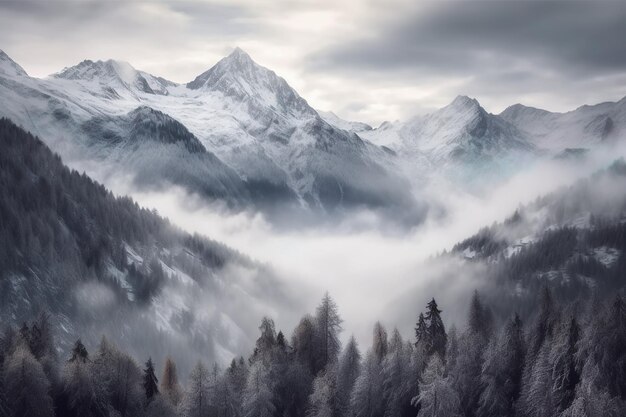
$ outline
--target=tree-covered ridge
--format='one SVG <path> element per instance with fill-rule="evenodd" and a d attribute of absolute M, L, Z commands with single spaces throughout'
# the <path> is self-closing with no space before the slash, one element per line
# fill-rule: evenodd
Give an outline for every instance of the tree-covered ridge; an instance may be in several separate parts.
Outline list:
<path fill-rule="evenodd" d="M 626 163 L 619 159 L 607 169 L 599 172 L 570 186 L 538 199 L 531 204 L 521 207 L 510 217 L 503 222 L 481 229 L 477 234 L 455 245 L 450 253 L 443 256 L 442 261 L 448 256 L 461 257 L 467 262 L 486 266 L 484 272 L 490 285 L 486 295 L 499 313 L 509 313 L 514 310 L 526 313 L 538 307 L 536 295 L 544 285 L 549 287 L 559 299 L 570 302 L 580 297 L 590 297 L 596 294 L 607 295 L 614 294 L 626 286 L 626 196 L 623 192 L 626 186 Z"/>
<path fill-rule="evenodd" d="M 8 327 L 0 339 L 0 415 L 14 417 L 30 415 L 49 416 L 271 417 L 276 416 L 340 417 L 435 416 L 586 417 L 619 416 L 626 414 L 626 306 L 621 296 L 605 301 L 559 305 L 547 288 L 540 295 L 540 309 L 524 322 L 516 313 L 500 326 L 495 325 L 492 310 L 474 293 L 463 331 L 444 328 L 441 311 L 434 298 L 418 317 L 414 337 L 405 340 L 396 328 L 390 335 L 382 324 L 375 323 L 371 348 L 362 353 L 353 337 L 342 350 L 337 342 L 342 328 L 337 306 L 328 295 L 323 298 L 314 316 L 305 315 L 288 340 L 270 318 L 264 318 L 259 328 L 260 333 L 250 356 L 235 358 L 225 370 L 200 360 L 182 384 L 172 358 L 148 359 L 142 369 L 134 359 L 104 338 L 91 353 L 79 339 L 66 359 L 57 355 L 49 316 L 44 314 L 19 329 Z"/>
<path fill-rule="evenodd" d="M 87 343 L 105 332 L 135 354 L 148 339 L 162 345 L 176 333 L 191 332 L 194 321 L 204 330 L 188 344 L 196 354 L 213 350 L 214 335 L 206 323 L 198 323 L 186 306 L 167 305 L 160 310 L 147 311 L 165 288 L 202 294 L 206 292 L 216 297 L 230 285 L 231 275 L 221 272 L 230 264 L 259 271 L 260 288 L 273 282 L 273 276 L 247 257 L 219 243 L 197 235 L 190 235 L 178 229 L 152 211 L 142 208 L 129 197 L 118 197 L 85 175 L 70 169 L 38 139 L 27 133 L 6 119 L 0 119 L 0 262 L 0 316 L 15 324 L 34 316 L 44 307 L 57 317 L 65 330 L 58 339 L 65 350 L 79 333 Z M 153 316 L 166 313 L 158 324 Z M 163 333 L 163 327 L 169 328 L 170 336 Z M 273 286 L 273 291 L 280 293 L 280 288 Z M 102 323 L 111 323 L 105 330 Z M 126 323 L 127 328 L 114 323 Z"/>
<path fill-rule="evenodd" d="M 155 250 L 178 247 L 196 254 L 203 268 L 219 268 L 233 257 L 249 263 L 242 255 L 216 242 L 183 233 L 153 211 L 142 208 L 129 197 L 117 197 L 87 176 L 64 166 L 60 158 L 52 153 L 40 140 L 25 132 L 6 119 L 0 119 L 0 138 L 2 149 L 0 156 L 0 255 L 0 272 L 3 297 L 12 297 L 11 281 L 6 278 L 11 274 L 38 274 L 57 265 L 63 269 L 63 280 L 84 279 L 88 277 L 105 280 L 108 262 L 121 270 L 128 270 L 125 246 L 151 247 Z M 160 278 L 145 276 L 146 280 Z M 191 277 L 198 275 L 189 270 Z"/>

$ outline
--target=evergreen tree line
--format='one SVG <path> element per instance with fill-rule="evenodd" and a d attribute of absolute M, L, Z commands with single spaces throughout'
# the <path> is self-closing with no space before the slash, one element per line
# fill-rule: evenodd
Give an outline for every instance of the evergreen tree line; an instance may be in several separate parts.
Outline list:
<path fill-rule="evenodd" d="M 7 328 L 0 339 L 0 417 L 38 416 L 125 417 L 278 417 L 288 416 L 327 417 L 518 417 L 593 417 L 626 415 L 626 305 L 619 295 L 611 302 L 594 302 L 558 305 L 548 289 L 543 289 L 538 312 L 525 324 L 516 313 L 498 327 L 490 307 L 474 292 L 463 331 L 445 328 L 439 307 L 433 298 L 417 318 L 414 337 L 405 340 L 396 328 L 389 333 L 381 323 L 375 323 L 371 346 L 363 353 L 353 336 L 342 349 L 339 336 L 343 326 L 337 305 L 327 293 L 313 314 L 303 317 L 288 340 L 270 318 L 263 318 L 252 354 L 246 359 L 238 357 L 225 369 L 199 361 L 183 384 L 172 358 L 166 358 L 158 377 L 154 361 L 149 358 L 142 367 L 131 357 L 104 338 L 92 353 L 78 339 L 68 358 L 58 358 L 49 316 L 44 314 L 18 329 Z"/>
<path fill-rule="evenodd" d="M 160 258 L 182 269 L 197 280 L 208 275 L 207 270 L 223 267 L 230 259 L 245 263 L 251 262 L 238 253 L 214 241 L 184 233 L 159 216 L 153 211 L 142 208 L 129 197 L 116 197 L 104 187 L 87 176 L 64 166 L 59 156 L 53 153 L 39 140 L 6 119 L 0 120 L 0 243 L 0 306 L 13 306 L 12 299 L 19 299 L 10 275 L 21 275 L 40 282 L 41 291 L 31 291 L 28 295 L 32 305 L 48 304 L 57 306 L 67 293 L 66 288 L 81 280 L 90 279 L 116 284 L 110 280 L 109 268 L 113 267 L 130 275 L 129 280 L 137 285 L 136 292 L 141 302 L 158 291 L 163 272 L 150 267 L 150 258 Z M 145 248 L 147 260 L 144 270 L 132 269 L 128 263 L 126 250 L 129 246 L 135 248 Z M 17 311 L 13 309 L 8 315 L 35 314 L 34 311 Z M 167 251 L 170 255 L 163 255 L 163 249 L 176 249 Z M 148 279 L 135 279 L 141 274 Z M 19 305 L 25 310 L 28 305 Z"/>

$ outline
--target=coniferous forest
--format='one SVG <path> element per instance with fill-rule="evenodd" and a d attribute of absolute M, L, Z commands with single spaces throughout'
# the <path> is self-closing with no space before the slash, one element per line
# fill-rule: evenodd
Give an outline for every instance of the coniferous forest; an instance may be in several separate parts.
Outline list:
<path fill-rule="evenodd" d="M 52 323 L 54 319 L 45 313 L 18 328 L 6 327 L 0 339 L 0 416 L 167 416 L 196 417 L 345 416 L 357 417 L 394 416 L 533 416 L 623 416 L 626 409 L 626 306 L 620 295 L 610 301 L 558 305 L 547 288 L 541 295 L 540 308 L 526 323 L 516 314 L 497 327 L 490 307 L 482 302 L 478 293 L 474 293 L 465 324 L 445 329 L 442 319 L 443 308 L 433 298 L 417 317 L 414 335 L 401 335 L 397 329 L 387 329 L 380 323 L 374 324 L 370 346 L 361 346 L 351 337 L 343 347 L 339 337 L 344 331 L 338 307 L 328 293 L 324 296 L 313 315 L 305 315 L 289 337 L 268 318 L 262 318 L 256 343 L 249 356 L 236 358 L 224 370 L 215 364 L 199 361 L 189 375 L 180 375 L 172 358 L 133 358 L 103 337 L 99 345 L 88 348 L 78 339 L 69 355 L 58 355 Z"/>
<path fill-rule="evenodd" d="M 193 339 L 201 359 L 191 366 L 177 366 L 174 356 L 181 357 L 174 344 L 165 348 L 135 321 L 136 343 L 143 343 L 148 358 L 103 336 L 98 344 L 93 338 L 94 332 L 107 333 L 123 341 L 119 333 L 103 330 L 103 317 L 95 315 L 72 333 L 89 332 L 89 337 L 68 342 L 67 322 L 80 316 L 73 310 L 72 283 L 98 282 L 114 289 L 122 301 L 106 312 L 119 320 L 151 303 L 171 278 L 163 269 L 175 267 L 214 292 L 214 274 L 228 262 L 254 263 L 249 259 L 213 241 L 185 234 L 152 212 L 141 208 L 129 198 L 118 198 L 90 179 L 67 168 L 40 141 L 6 120 L 1 120 L 0 129 L 4 152 L 0 155 L 0 238 L 3 243 L 0 259 L 3 317 L 0 327 L 0 417 L 67 416 L 295 417 L 514 416 L 532 417 L 571 416 L 626 416 L 626 307 L 622 293 L 624 254 L 609 268 L 584 254 L 602 247 L 624 248 L 622 221 L 593 217 L 591 231 L 563 227 L 545 232 L 540 239 L 508 258 L 498 255 L 511 235 L 531 210 L 526 208 L 501 225 L 495 225 L 454 247 L 453 253 L 471 248 L 479 258 L 492 260 L 486 273 L 503 288 L 484 295 L 474 292 L 463 321 L 446 328 L 446 309 L 454 306 L 438 305 L 435 299 L 406 311 L 415 320 L 414 334 L 403 334 L 376 322 L 369 345 L 360 345 L 343 324 L 339 307 L 327 293 L 313 313 L 303 317 L 294 329 L 277 329 L 272 318 L 263 318 L 246 356 L 234 357 L 228 367 L 216 363 L 209 339 Z M 558 265 L 570 277 L 588 276 L 598 280 L 592 287 L 570 282 L 568 286 L 538 285 L 534 273 Z M 588 184 L 583 182 L 564 195 L 555 195 L 535 204 L 560 204 L 578 213 L 566 196 L 586 194 Z M 154 257 L 139 264 L 127 261 L 129 243 Z M 503 289 L 524 283 L 529 289 L 517 303 Z M 605 175 L 622 180 L 623 163 L 616 163 Z M 123 274 L 129 287 L 125 289 L 110 271 Z M 189 312 L 177 325 L 183 329 L 192 319 Z M 567 217 L 566 209 L 551 210 Z"/>

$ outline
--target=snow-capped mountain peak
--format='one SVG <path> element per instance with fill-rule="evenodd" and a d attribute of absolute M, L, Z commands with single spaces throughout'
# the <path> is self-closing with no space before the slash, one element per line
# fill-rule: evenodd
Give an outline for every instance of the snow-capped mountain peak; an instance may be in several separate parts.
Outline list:
<path fill-rule="evenodd" d="M 463 95 L 459 95 L 446 107 L 450 107 L 456 109 L 481 109 L 480 103 L 476 99 Z"/>
<path fill-rule="evenodd" d="M 4 51 L 0 50 L 0 74 L 8 76 L 28 76 L 25 70 L 18 64 L 9 57 Z"/>
<path fill-rule="evenodd" d="M 112 88 L 116 93 L 120 94 L 126 89 L 134 93 L 138 92 L 142 93 L 151 94 L 168 95 L 167 87 L 175 85 L 175 84 L 159 77 L 156 77 L 144 72 L 136 70 L 133 66 L 126 62 L 109 59 L 105 61 L 100 60 L 96 61 L 89 60 L 85 60 L 74 66 L 65 68 L 61 71 L 51 76 L 55 78 L 91 83 L 96 83 L 108 88 Z"/>
<path fill-rule="evenodd" d="M 291 88 L 285 80 L 272 71 L 258 64 L 242 49 L 236 48 L 231 54 L 221 60 L 207 71 L 203 73 L 187 84 L 188 89 L 204 91 L 216 91 L 240 101 L 249 102 L 255 102 L 254 107 L 267 107 L 284 115 L 311 116 L 317 116 L 317 114 L 297 92 Z"/>

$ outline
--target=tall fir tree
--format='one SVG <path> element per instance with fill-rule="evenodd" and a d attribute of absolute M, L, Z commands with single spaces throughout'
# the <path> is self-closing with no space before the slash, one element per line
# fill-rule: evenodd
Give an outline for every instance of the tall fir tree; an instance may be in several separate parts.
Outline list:
<path fill-rule="evenodd" d="M 149 402 L 153 397 L 159 393 L 158 384 L 158 380 L 155 374 L 154 366 L 151 358 L 149 358 L 145 365 L 146 367 L 143 372 L 144 372 L 143 379 L 143 385 L 146 397 Z"/>
<path fill-rule="evenodd" d="M 438 309 L 438 306 L 434 298 L 427 304 L 427 311 L 425 317 L 426 322 L 428 323 L 427 338 L 427 351 L 429 355 L 438 354 L 445 362 L 445 357 L 447 340 L 447 336 L 443 322 L 440 315 L 442 311 Z"/>

